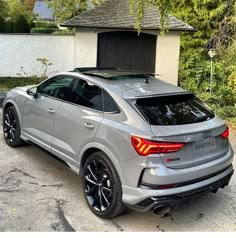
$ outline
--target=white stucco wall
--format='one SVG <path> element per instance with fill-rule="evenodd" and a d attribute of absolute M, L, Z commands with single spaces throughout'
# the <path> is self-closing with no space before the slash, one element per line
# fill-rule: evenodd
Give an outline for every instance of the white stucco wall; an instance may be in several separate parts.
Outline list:
<path fill-rule="evenodd" d="M 97 50 L 98 34 L 94 32 L 89 32 L 77 31 L 75 37 L 75 66 L 78 67 L 96 67 L 97 63 Z"/>
<path fill-rule="evenodd" d="M 25 72 L 29 75 L 41 74 L 40 65 L 36 60 L 38 58 L 46 58 L 54 64 L 48 68 L 48 73 L 50 75 L 56 72 L 66 71 L 74 69 L 74 47 L 75 41 L 74 36 L 56 36 L 50 35 L 8 34 L 0 34 L 0 76 L 9 76 L 13 77 L 17 75 L 21 71 L 21 67 L 23 67 Z"/>
<path fill-rule="evenodd" d="M 171 32 L 164 35 L 158 35 L 157 39 L 156 52 L 156 73 L 162 75 L 157 77 L 172 84 L 177 85 L 178 83 L 178 70 L 179 64 L 180 42 L 180 33 L 176 32 Z"/>
<path fill-rule="evenodd" d="M 68 71 L 73 69 L 76 67 L 96 67 L 97 63 L 98 32 L 85 30 L 77 30 L 76 35 L 72 36 L 35 35 L 13 34 L 0 34 L 0 77 L 5 76 L 9 76 L 13 77 L 20 73 L 22 67 L 24 67 L 24 71 L 29 75 L 40 74 L 40 64 L 35 60 L 38 58 L 46 58 L 54 64 L 49 67 L 48 74 L 50 75 L 56 72 Z M 156 73 L 163 75 L 158 77 L 173 84 L 178 84 L 179 51 L 180 45 L 180 34 L 177 32 L 171 32 L 165 35 L 158 35 L 158 32 L 149 32 L 152 34 L 157 34 L 156 57 Z"/>
<path fill-rule="evenodd" d="M 150 34 L 157 35 L 156 56 L 156 64 L 155 73 L 162 75 L 157 77 L 172 84 L 177 85 L 178 83 L 178 71 L 179 63 L 180 41 L 180 32 L 170 32 L 164 35 L 160 35 L 158 31 L 144 31 L 144 33 Z M 75 67 L 96 67 L 97 63 L 97 55 L 98 33 L 112 31 L 110 30 L 101 30 L 103 31 L 96 30 L 92 31 L 91 29 L 77 29 L 75 40 Z"/>

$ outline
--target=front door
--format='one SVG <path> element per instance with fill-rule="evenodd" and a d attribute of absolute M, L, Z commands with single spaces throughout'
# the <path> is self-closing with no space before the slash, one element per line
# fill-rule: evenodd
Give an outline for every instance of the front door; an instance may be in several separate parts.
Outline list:
<path fill-rule="evenodd" d="M 22 135 L 47 150 L 50 150 L 53 136 L 53 127 L 55 115 L 58 110 L 69 93 L 70 89 L 73 84 L 75 79 L 70 76 L 63 76 L 61 75 L 47 80 L 38 87 L 38 98 L 28 97 L 24 105 L 23 119 L 22 128 Z"/>

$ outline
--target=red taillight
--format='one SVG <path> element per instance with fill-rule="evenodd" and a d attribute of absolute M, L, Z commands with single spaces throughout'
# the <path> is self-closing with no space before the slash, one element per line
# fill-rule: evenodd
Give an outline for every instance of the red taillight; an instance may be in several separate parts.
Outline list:
<path fill-rule="evenodd" d="M 144 139 L 139 137 L 133 136 L 132 135 L 131 140 L 132 144 L 134 148 L 139 155 L 146 156 L 152 154 L 169 153 L 176 152 L 183 148 L 184 144 L 182 143 L 177 143 L 161 142 L 157 142 Z"/>
<path fill-rule="evenodd" d="M 227 139 L 229 136 L 229 129 L 227 126 L 227 128 L 221 135 L 221 136 L 223 139 Z"/>

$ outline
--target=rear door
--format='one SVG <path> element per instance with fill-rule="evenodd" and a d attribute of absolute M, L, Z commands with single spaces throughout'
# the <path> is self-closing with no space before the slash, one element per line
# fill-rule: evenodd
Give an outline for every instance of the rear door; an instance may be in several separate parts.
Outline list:
<path fill-rule="evenodd" d="M 137 99 L 137 106 L 144 116 L 149 122 L 151 126 L 151 129 L 155 136 L 157 141 L 176 143 L 183 143 L 184 145 L 182 149 L 176 152 L 170 153 L 165 153 L 161 154 L 162 162 L 168 167 L 177 169 L 178 168 L 185 168 L 194 166 L 205 163 L 218 158 L 227 153 L 229 148 L 228 139 L 224 139 L 221 135 L 226 129 L 225 123 L 221 120 L 215 117 L 208 107 L 194 96 L 191 94 L 180 94 L 178 95 L 171 95 L 141 99 Z"/>
<path fill-rule="evenodd" d="M 64 102 L 59 109 L 56 114 L 54 124 L 54 135 L 52 143 L 52 149 L 53 153 L 67 161 L 75 166 L 76 166 L 76 160 L 83 146 L 90 142 L 92 142 L 96 132 L 103 118 L 102 90 L 101 88 L 93 84 L 83 80 L 78 80 L 78 81 L 74 88 L 70 99 L 68 102 Z"/>

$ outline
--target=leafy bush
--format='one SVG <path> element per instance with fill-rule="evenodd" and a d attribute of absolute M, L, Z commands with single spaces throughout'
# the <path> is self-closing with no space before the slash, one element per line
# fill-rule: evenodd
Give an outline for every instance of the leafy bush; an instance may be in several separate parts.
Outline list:
<path fill-rule="evenodd" d="M 1 14 L 0 16 L 0 33 L 4 33 L 5 31 L 5 21 L 3 17 L 2 16 Z"/>
<path fill-rule="evenodd" d="M 18 15 L 14 23 L 14 25 L 13 30 L 14 28 L 14 33 L 29 33 L 30 31 L 29 23 L 28 22 L 25 17 L 26 16 L 20 15 Z"/>
<path fill-rule="evenodd" d="M 209 57 L 200 52 L 196 50 L 191 50 L 182 54 L 180 59 L 179 78 L 179 82 L 181 86 L 187 89 L 196 93 L 209 91 L 211 66 Z M 214 61 L 214 73 L 212 85 L 213 92 L 218 90 L 219 85 L 223 85 L 227 80 L 227 75 L 225 71 L 225 68 L 222 62 Z"/>
<path fill-rule="evenodd" d="M 58 30 L 54 32 L 53 31 L 53 35 L 74 35 L 75 33 L 71 30 Z"/>
<path fill-rule="evenodd" d="M 0 77 L 0 91 L 7 91 L 15 87 L 19 87 L 21 86 L 37 84 L 43 81 L 45 79 L 40 78 L 36 78 L 20 77 Z"/>
<path fill-rule="evenodd" d="M 236 86 L 233 82 L 233 80 L 230 80 L 229 75 L 233 75 L 234 70 L 230 70 L 226 65 L 233 65 L 233 60 L 227 63 L 226 58 L 221 58 L 216 56 L 214 63 L 214 71 L 212 89 L 212 94 L 209 93 L 210 75 L 211 70 L 209 58 L 204 50 L 202 52 L 198 49 L 188 49 L 184 51 L 181 55 L 180 62 L 180 70 L 179 74 L 180 78 L 179 82 L 182 87 L 193 92 L 200 98 L 210 106 L 210 107 L 216 114 L 224 119 L 234 121 L 233 118 L 236 118 Z M 232 57 L 232 51 L 231 54 Z"/>
<path fill-rule="evenodd" d="M 232 118 L 236 118 L 236 106 L 232 106 L 220 107 L 216 105 L 212 104 L 214 105 L 209 105 L 211 108 L 216 114 L 218 116 L 224 119 Z"/>
<path fill-rule="evenodd" d="M 220 87 L 217 92 L 216 95 L 219 99 L 219 105 L 222 106 L 230 106 L 235 104 L 236 103 L 235 92 L 232 88 L 233 87 L 226 86 L 222 86 L 224 87 Z"/>
<path fill-rule="evenodd" d="M 207 93 L 200 93 L 196 95 L 203 100 L 217 115 L 224 119 L 232 118 L 236 118 L 236 103 L 235 92 L 232 88 L 228 87 L 221 87 L 216 94 L 209 95 L 211 94 Z"/>
<path fill-rule="evenodd" d="M 55 28 L 59 29 L 57 23 L 53 22 L 45 22 L 41 21 L 43 22 L 36 22 L 35 27 L 38 28 L 50 28 L 57 29 Z"/>
<path fill-rule="evenodd" d="M 31 33 L 44 34 L 50 34 L 56 31 L 58 31 L 58 29 L 56 28 L 32 28 L 31 31 Z"/>

